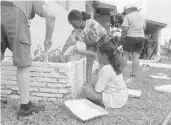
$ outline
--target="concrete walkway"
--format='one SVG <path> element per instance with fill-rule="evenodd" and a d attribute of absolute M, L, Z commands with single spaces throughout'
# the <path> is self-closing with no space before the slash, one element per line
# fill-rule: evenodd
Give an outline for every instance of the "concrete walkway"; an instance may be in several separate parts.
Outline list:
<path fill-rule="evenodd" d="M 167 64 L 159 63 L 154 63 L 148 62 L 140 61 L 140 65 L 141 65 L 145 64 L 150 66 L 151 67 L 164 68 L 171 69 L 171 64 Z M 131 61 L 127 62 L 130 64 L 133 62 Z"/>

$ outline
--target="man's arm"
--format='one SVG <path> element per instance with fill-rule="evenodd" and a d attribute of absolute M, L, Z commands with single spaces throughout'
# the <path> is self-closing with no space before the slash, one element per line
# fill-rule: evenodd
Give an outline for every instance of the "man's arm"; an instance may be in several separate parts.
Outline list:
<path fill-rule="evenodd" d="M 97 58 L 97 54 L 96 53 L 91 51 L 81 50 L 74 48 L 76 49 L 74 49 L 77 54 L 82 55 L 83 55 L 90 58 L 95 59 Z"/>
<path fill-rule="evenodd" d="M 124 20 L 122 24 L 122 32 L 121 37 L 124 38 L 127 34 L 129 27 L 129 18 L 130 17 L 126 16 L 125 15 Z"/>
<path fill-rule="evenodd" d="M 45 3 L 42 8 L 42 18 L 43 16 L 46 20 L 46 32 L 44 46 L 45 46 L 45 50 L 51 49 L 50 48 L 52 45 L 52 37 L 54 29 L 55 21 L 55 16 L 51 11 Z"/>
<path fill-rule="evenodd" d="M 122 27 L 122 32 L 121 37 L 124 38 L 127 34 L 129 27 L 123 26 Z"/>

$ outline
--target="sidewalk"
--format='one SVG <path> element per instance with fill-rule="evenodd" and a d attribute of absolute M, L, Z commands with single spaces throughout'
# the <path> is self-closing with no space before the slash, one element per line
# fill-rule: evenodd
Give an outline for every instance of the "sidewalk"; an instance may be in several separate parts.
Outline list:
<path fill-rule="evenodd" d="M 167 64 L 159 63 L 145 62 L 140 60 L 140 65 L 141 65 L 145 64 L 150 66 L 151 67 L 164 68 L 171 69 L 171 64 Z M 133 61 L 128 61 L 129 64 L 133 63 L 131 62 Z"/>

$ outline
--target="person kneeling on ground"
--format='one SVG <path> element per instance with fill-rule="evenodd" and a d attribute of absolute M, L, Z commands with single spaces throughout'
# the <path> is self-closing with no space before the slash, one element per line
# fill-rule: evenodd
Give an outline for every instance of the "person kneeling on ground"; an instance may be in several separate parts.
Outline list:
<path fill-rule="evenodd" d="M 83 92 L 86 98 L 97 104 L 99 104 L 104 106 L 107 108 L 119 108 L 123 107 L 126 103 L 128 99 L 128 95 L 125 81 L 124 81 L 121 69 L 121 63 L 120 65 L 119 55 L 116 50 L 114 45 L 110 42 L 104 42 L 98 46 L 97 53 L 97 54 L 90 51 L 84 52 L 80 52 L 80 54 L 83 54 L 92 58 L 95 58 L 97 55 L 98 61 L 101 65 L 103 65 L 98 74 L 98 78 L 96 83 L 92 83 L 87 85 L 84 89 Z"/>

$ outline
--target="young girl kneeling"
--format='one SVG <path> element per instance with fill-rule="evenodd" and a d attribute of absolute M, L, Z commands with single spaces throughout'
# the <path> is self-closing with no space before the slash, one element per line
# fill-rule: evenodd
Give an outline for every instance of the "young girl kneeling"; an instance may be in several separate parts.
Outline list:
<path fill-rule="evenodd" d="M 123 107 L 126 103 L 128 99 L 128 95 L 125 81 L 124 81 L 122 73 L 121 74 L 120 63 L 118 57 L 119 57 L 115 49 L 114 50 L 114 45 L 110 42 L 106 42 L 108 43 L 102 43 L 102 44 L 98 46 L 97 52 L 98 62 L 103 66 L 101 69 L 98 74 L 98 78 L 97 83 L 93 83 L 85 88 L 84 89 L 84 93 L 85 97 L 95 103 L 103 105 L 107 108 L 119 108 Z"/>

